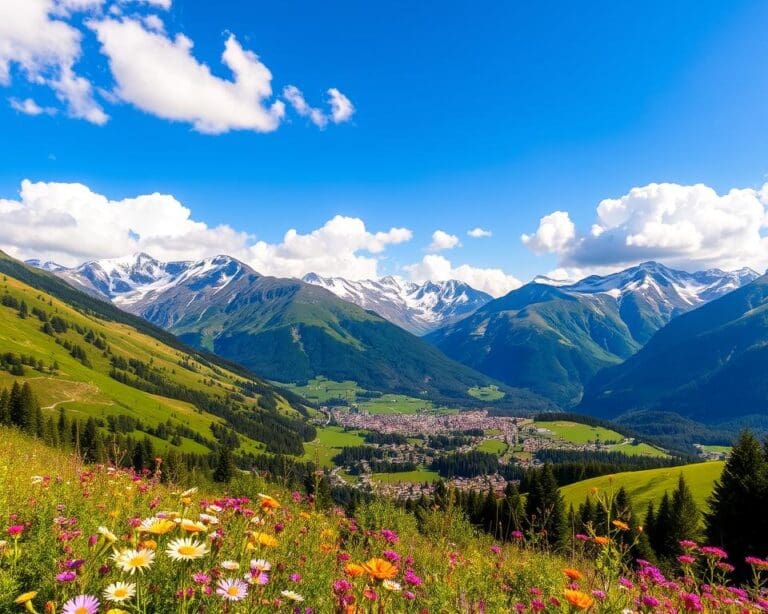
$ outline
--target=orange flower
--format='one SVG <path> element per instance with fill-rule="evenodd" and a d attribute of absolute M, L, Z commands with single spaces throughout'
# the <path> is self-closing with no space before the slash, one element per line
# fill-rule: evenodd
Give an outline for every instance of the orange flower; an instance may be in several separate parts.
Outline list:
<path fill-rule="evenodd" d="M 373 578 L 380 580 L 392 579 L 398 574 L 398 568 L 386 560 L 379 558 L 372 558 L 362 565 L 362 566 L 366 573 Z"/>
<path fill-rule="evenodd" d="M 259 493 L 261 494 L 258 495 L 261 500 L 261 506 L 263 510 L 273 510 L 278 509 L 282 506 L 276 499 L 268 495 Z"/>
<path fill-rule="evenodd" d="M 348 563 L 345 567 L 345 573 L 352 577 L 358 577 L 364 574 L 366 570 L 363 566 L 355 563 Z"/>
<path fill-rule="evenodd" d="M 565 598 L 572 606 L 580 610 L 585 610 L 591 607 L 594 603 L 594 599 L 585 593 L 577 590 L 565 590 Z"/>
<path fill-rule="evenodd" d="M 622 521 L 618 520 L 613 520 L 612 523 L 615 527 L 623 531 L 627 531 L 630 529 L 629 525 Z"/>
<path fill-rule="evenodd" d="M 141 542 L 141 546 L 146 549 L 149 550 L 156 550 L 157 548 L 157 544 L 155 540 L 149 539 Z"/>
<path fill-rule="evenodd" d="M 607 546 L 610 542 L 609 538 L 604 536 L 598 536 L 594 537 L 595 544 L 596 543 L 603 546 Z"/>
<path fill-rule="evenodd" d="M 582 574 L 579 570 L 571 568 L 564 568 L 563 572 L 570 580 L 575 581 L 582 579 Z"/>

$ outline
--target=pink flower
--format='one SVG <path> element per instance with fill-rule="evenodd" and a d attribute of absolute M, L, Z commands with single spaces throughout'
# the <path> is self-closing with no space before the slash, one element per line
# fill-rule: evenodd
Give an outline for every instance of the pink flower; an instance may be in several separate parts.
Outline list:
<path fill-rule="evenodd" d="M 12 525 L 7 528 L 7 531 L 10 536 L 15 537 L 19 536 L 25 529 L 24 525 L 19 524 L 17 525 Z"/>
<path fill-rule="evenodd" d="M 680 563 L 685 565 L 689 565 L 694 563 L 696 559 L 693 556 L 689 555 L 681 555 L 677 557 L 677 559 Z"/>
<path fill-rule="evenodd" d="M 682 593 L 681 596 L 682 601 L 682 605 L 685 611 L 692 612 L 699 612 L 703 610 L 703 606 L 700 599 L 697 594 L 691 593 Z"/>
<path fill-rule="evenodd" d="M 718 547 L 712 546 L 704 546 L 699 550 L 704 554 L 709 557 L 720 559 L 728 558 L 726 551 Z"/>
<path fill-rule="evenodd" d="M 698 548 L 697 547 L 697 543 L 695 541 L 689 540 L 681 540 L 679 543 L 681 547 L 687 550 L 694 549 Z"/>
<path fill-rule="evenodd" d="M 100 604 L 98 599 L 96 597 L 89 595 L 78 595 L 65 603 L 62 610 L 62 614 L 95 614 L 98 612 Z"/>
<path fill-rule="evenodd" d="M 523 534 L 521 531 L 517 530 L 516 530 L 512 532 L 511 535 L 514 539 L 519 540 L 523 538 Z"/>
<path fill-rule="evenodd" d="M 422 584 L 423 580 L 419 576 L 415 574 L 413 570 L 409 568 L 405 572 L 403 578 L 406 583 L 414 586 L 418 586 Z"/>
<path fill-rule="evenodd" d="M 382 536 L 388 543 L 393 544 L 399 542 L 399 538 L 396 532 L 388 529 L 382 529 L 380 533 Z"/>
<path fill-rule="evenodd" d="M 383 557 L 392 563 L 399 562 L 401 558 L 399 554 L 392 550 L 384 550 L 382 554 Z"/>

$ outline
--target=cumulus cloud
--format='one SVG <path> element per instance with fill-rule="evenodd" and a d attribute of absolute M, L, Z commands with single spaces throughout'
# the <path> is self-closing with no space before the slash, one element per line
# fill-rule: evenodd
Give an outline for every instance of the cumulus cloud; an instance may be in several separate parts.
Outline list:
<path fill-rule="evenodd" d="M 443 256 L 435 254 L 428 254 L 420 262 L 404 267 L 411 279 L 418 283 L 430 280 L 435 281 L 444 281 L 453 279 L 465 282 L 474 288 L 485 292 L 494 297 L 502 296 L 522 285 L 521 281 L 497 268 L 479 268 L 464 264 L 454 267 L 450 261 Z"/>
<path fill-rule="evenodd" d="M 459 245 L 459 238 L 455 235 L 450 234 L 442 230 L 436 230 L 432 235 L 432 240 L 427 250 L 431 252 L 436 252 L 451 249 Z"/>
<path fill-rule="evenodd" d="M 81 31 L 56 17 L 74 10 L 91 8 L 99 3 L 73 0 L 60 1 L 52 0 L 3 0 L 0 4 L 0 85 L 11 86 L 11 66 L 17 66 L 24 78 L 31 83 L 50 87 L 65 106 L 69 115 L 100 125 L 108 121 L 108 116 L 94 97 L 92 84 L 82 76 L 76 73 L 75 66 L 81 55 Z"/>
<path fill-rule="evenodd" d="M 556 253 L 561 267 L 582 270 L 629 265 L 646 260 L 661 260 L 670 265 L 690 270 L 711 267 L 731 269 L 747 266 L 763 271 L 768 264 L 768 239 L 764 236 L 767 224 L 768 183 L 760 189 L 736 188 L 722 194 L 703 184 L 689 185 L 663 183 L 634 188 L 621 197 L 605 199 L 597 205 L 595 221 L 589 231 L 578 235 L 572 231 L 557 232 L 553 227 L 564 228 L 570 220 L 563 211 L 543 217 L 536 235 L 522 239 L 533 251 Z"/>
<path fill-rule="evenodd" d="M 141 251 L 165 260 L 197 259 L 225 253 L 246 262 L 263 274 L 298 277 L 313 271 L 323 275 L 341 275 L 352 279 L 375 278 L 381 254 L 389 247 L 412 239 L 411 230 L 396 227 L 385 231 L 370 232 L 360 218 L 337 216 L 305 235 L 291 228 L 279 243 L 256 241 L 252 235 L 225 225 L 213 227 L 194 219 L 191 211 L 171 195 L 154 193 L 120 200 L 112 200 L 79 183 L 48 183 L 23 180 L 18 199 L 0 199 L 0 248 L 20 258 L 40 258 L 71 266 L 90 259 L 117 257 Z"/>
<path fill-rule="evenodd" d="M 570 219 L 568 212 L 562 211 L 556 211 L 541 218 L 537 231 L 533 235 L 523 234 L 521 238 L 524 244 L 536 253 L 561 252 L 575 239 L 575 226 Z"/>
<path fill-rule="evenodd" d="M 467 235 L 472 238 L 487 238 L 492 236 L 492 231 L 485 229 L 481 227 L 476 227 L 467 231 Z"/>
<path fill-rule="evenodd" d="M 181 33 L 172 39 L 161 32 L 149 30 L 139 20 L 126 18 L 91 21 L 90 26 L 94 31 L 108 60 L 116 84 L 115 93 L 120 99 L 150 113 L 169 120 L 189 122 L 200 132 L 216 134 L 238 129 L 268 132 L 277 129 L 284 114 L 284 102 L 277 100 L 270 103 L 272 74 L 253 52 L 244 49 L 232 34 L 227 39 L 221 61 L 232 72 L 233 80 L 224 79 L 213 75 L 208 66 L 198 61 L 192 54 L 193 42 Z"/>
<path fill-rule="evenodd" d="M 338 124 L 348 121 L 354 112 L 354 108 L 350 100 L 335 88 L 328 89 L 330 97 L 328 101 L 331 108 L 329 115 L 321 109 L 311 106 L 306 100 L 301 90 L 295 86 L 290 85 L 283 88 L 283 96 L 300 116 L 307 118 L 316 126 L 323 130 L 331 122 Z"/>

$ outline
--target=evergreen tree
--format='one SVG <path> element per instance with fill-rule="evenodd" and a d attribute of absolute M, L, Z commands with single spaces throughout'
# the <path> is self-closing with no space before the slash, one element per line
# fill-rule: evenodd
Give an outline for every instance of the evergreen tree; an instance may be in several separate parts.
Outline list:
<path fill-rule="evenodd" d="M 236 470 L 234 459 L 230 448 L 226 446 L 220 446 L 218 452 L 215 470 L 214 469 L 213 478 L 215 482 L 227 483 L 234 477 Z"/>
<path fill-rule="evenodd" d="M 525 510 L 529 525 L 532 531 L 540 536 L 545 544 L 552 548 L 556 548 L 562 545 L 566 533 L 564 503 L 557 484 L 551 465 L 547 464 L 540 470 L 535 472 L 531 477 L 531 489 L 528 493 Z"/>
<path fill-rule="evenodd" d="M 11 424 L 10 405 L 10 394 L 7 388 L 4 388 L 0 394 L 0 424 L 7 425 Z"/>
<path fill-rule="evenodd" d="M 765 451 L 751 433 L 745 432 L 740 437 L 730 454 L 720 479 L 716 482 L 709 500 L 709 513 L 705 515 L 706 533 L 709 542 L 723 547 L 729 554 L 731 563 L 736 566 L 736 578 L 744 579 L 748 572 L 744 559 L 748 556 L 764 557 L 768 551 L 768 468 Z"/>

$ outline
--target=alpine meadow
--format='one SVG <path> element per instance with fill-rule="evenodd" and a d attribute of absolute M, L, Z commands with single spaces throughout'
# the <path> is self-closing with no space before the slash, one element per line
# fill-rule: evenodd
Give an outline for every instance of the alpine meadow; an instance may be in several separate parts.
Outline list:
<path fill-rule="evenodd" d="M 561 4 L 452 0 L 445 3 L 270 3 L 235 0 L 0 0 L 0 398 L 0 614 L 662 614 L 768 613 L 768 140 L 763 133 L 768 123 L 768 5 L 755 0 Z"/>

